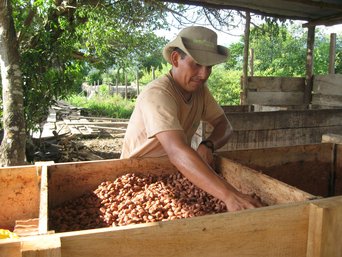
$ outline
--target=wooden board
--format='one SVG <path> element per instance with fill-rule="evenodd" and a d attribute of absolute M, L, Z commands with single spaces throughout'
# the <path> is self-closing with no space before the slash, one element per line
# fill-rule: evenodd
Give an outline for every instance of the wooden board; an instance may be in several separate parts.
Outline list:
<path fill-rule="evenodd" d="M 247 104 L 251 104 L 270 105 L 303 105 L 303 101 L 304 93 L 302 92 L 258 92 L 248 91 L 247 94 Z"/>
<path fill-rule="evenodd" d="M 248 77 L 248 90 L 255 90 L 263 92 L 304 92 L 305 84 L 305 79 L 300 77 L 260 77 L 255 76 L 251 77 Z"/>
<path fill-rule="evenodd" d="M 234 112 L 226 113 L 227 118 L 229 119 L 233 127 L 233 132 L 227 144 L 217 151 L 223 151 L 245 149 L 256 149 L 296 145 L 316 144 L 321 142 L 322 135 L 330 133 L 336 134 L 342 132 L 342 108 L 337 109 L 323 109 L 301 110 L 272 111 L 264 112 L 256 112 L 238 113 Z M 210 135 L 212 128 L 208 123 L 202 122 L 193 139 L 192 145 L 195 147 L 204 139 Z"/>
<path fill-rule="evenodd" d="M 188 219 L 142 225 L 136 225 L 125 228 L 87 231 L 86 233 L 69 233 L 61 238 L 62 256 L 85 257 L 96 256 L 138 256 L 143 257 L 158 256 L 197 257 L 206 256 L 215 257 L 258 256 L 263 257 L 286 256 L 305 256 L 307 235 L 308 218 L 308 205 L 297 205 L 285 207 L 271 207 L 257 210 L 206 216 Z"/>
<path fill-rule="evenodd" d="M 224 158 L 219 158 L 217 166 L 219 166 L 219 169 L 227 181 L 228 181 L 236 188 L 240 191 L 250 195 L 255 194 L 261 198 L 263 202 L 269 205 L 273 205 L 285 203 L 289 203 L 294 202 L 303 201 L 315 198 L 314 196 L 305 192 L 274 179 L 252 169 L 231 160 Z"/>
<path fill-rule="evenodd" d="M 333 95 L 342 96 L 342 74 L 331 74 L 327 75 L 315 75 L 314 77 L 313 86 L 313 90 L 314 94 L 331 95 Z"/>
<path fill-rule="evenodd" d="M 332 106 L 336 106 L 341 107 L 342 105 L 342 96 L 340 95 L 329 95 L 317 94 L 313 94 L 312 99 L 312 104 L 317 105 Z"/>
<path fill-rule="evenodd" d="M 317 196 L 322 196 L 341 195 L 342 191 L 342 181 L 341 177 L 342 173 L 342 157 L 341 146 L 329 143 L 318 144 L 260 149 L 241 150 L 220 152 L 220 155 L 229 158 L 277 179 L 291 185 Z"/>
<path fill-rule="evenodd" d="M 28 254 L 35 252 L 36 256 L 88 257 L 96 256 L 111 257 L 118 256 L 122 257 L 129 256 L 146 256 L 209 257 L 245 257 L 249 256 L 262 257 L 286 256 L 307 257 L 340 257 L 342 252 L 340 241 L 342 230 L 341 224 L 342 210 L 342 197 L 324 199 L 280 205 L 239 212 L 218 214 L 186 219 L 128 226 L 122 227 L 98 229 L 71 232 L 21 239 L 21 249 L 14 248 L 10 255 L 5 257 L 16 257 L 19 250 L 23 252 L 23 256 L 33 256 Z M 0 249 L 10 249 L 8 244 L 0 242 Z"/>
<path fill-rule="evenodd" d="M 226 113 L 227 118 L 229 119 L 234 129 L 239 131 L 248 130 L 285 129 L 296 128 L 321 127 L 338 126 L 342 126 L 342 108 L 340 109 L 318 110 L 297 110 L 262 112 L 234 113 Z"/>
<path fill-rule="evenodd" d="M 0 200 L 1 205 L 0 212 L 0 228 L 13 230 L 15 224 L 15 220 L 20 220 L 24 219 L 37 218 L 39 217 L 39 185 L 40 181 L 37 175 L 38 167 L 32 165 L 30 166 L 20 166 L 16 167 L 0 168 L 0 189 L 1 187 Z"/>

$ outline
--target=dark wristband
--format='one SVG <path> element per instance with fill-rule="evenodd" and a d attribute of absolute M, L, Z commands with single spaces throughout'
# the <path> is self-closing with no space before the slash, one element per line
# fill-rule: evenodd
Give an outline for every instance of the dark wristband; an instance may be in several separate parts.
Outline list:
<path fill-rule="evenodd" d="M 199 144 L 204 144 L 207 148 L 211 149 L 212 152 L 216 151 L 215 150 L 215 148 L 213 142 L 210 140 L 204 140 Z"/>

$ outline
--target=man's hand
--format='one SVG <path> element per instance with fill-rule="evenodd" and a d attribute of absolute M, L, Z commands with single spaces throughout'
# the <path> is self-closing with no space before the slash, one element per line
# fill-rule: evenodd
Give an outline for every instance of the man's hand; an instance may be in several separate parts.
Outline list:
<path fill-rule="evenodd" d="M 241 210 L 248 209 L 256 208 L 264 206 L 264 205 L 260 200 L 259 198 L 255 196 L 255 197 L 245 194 L 235 191 L 237 192 L 233 192 L 225 202 L 228 211 L 237 211 Z"/>

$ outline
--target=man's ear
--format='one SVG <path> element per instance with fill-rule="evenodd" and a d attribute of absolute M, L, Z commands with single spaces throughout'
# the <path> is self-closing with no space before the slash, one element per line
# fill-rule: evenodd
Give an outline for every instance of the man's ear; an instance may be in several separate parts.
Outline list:
<path fill-rule="evenodd" d="M 180 56 L 180 54 L 178 52 L 174 51 L 172 51 L 170 57 L 171 62 L 172 66 L 178 67 L 178 63 Z"/>

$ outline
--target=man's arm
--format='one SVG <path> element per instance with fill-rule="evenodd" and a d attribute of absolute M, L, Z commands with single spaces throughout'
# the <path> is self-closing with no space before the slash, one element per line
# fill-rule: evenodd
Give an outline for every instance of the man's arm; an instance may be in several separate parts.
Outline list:
<path fill-rule="evenodd" d="M 188 179 L 195 185 L 215 197 L 223 201 L 226 205 L 229 211 L 234 211 L 251 208 L 260 207 L 261 203 L 257 200 L 247 195 L 245 195 L 239 192 L 225 180 L 219 177 L 211 167 L 202 159 L 198 153 L 185 143 L 185 136 L 183 132 L 184 131 L 172 130 L 158 133 L 156 136 L 166 152 L 172 164 Z"/>
<path fill-rule="evenodd" d="M 211 124 L 214 128 L 211 134 L 206 140 L 210 140 L 212 142 L 214 149 L 215 150 L 220 148 L 226 144 L 233 130 L 231 125 L 224 113 L 223 114 L 214 120 Z M 209 164 L 211 164 L 213 160 L 213 154 L 212 149 L 208 148 L 206 145 L 200 144 L 197 149 L 198 154 Z"/>

